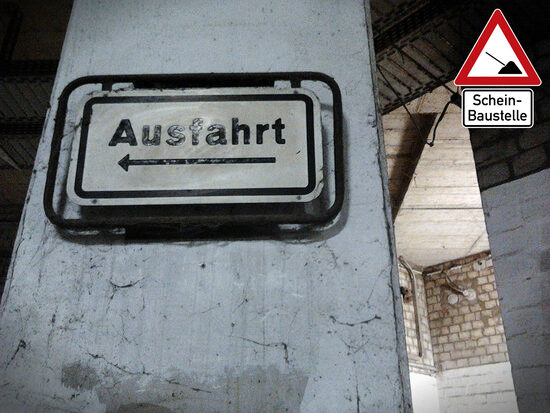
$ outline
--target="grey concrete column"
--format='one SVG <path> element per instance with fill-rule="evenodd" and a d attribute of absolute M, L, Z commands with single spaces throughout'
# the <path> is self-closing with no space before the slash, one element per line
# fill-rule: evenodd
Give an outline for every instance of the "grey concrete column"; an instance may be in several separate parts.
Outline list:
<path fill-rule="evenodd" d="M 534 49 L 534 65 L 544 84 L 535 88 L 535 126 L 530 129 L 499 129 L 471 130 L 471 137 L 491 250 L 495 269 L 495 276 L 517 399 L 520 412 L 525 413 L 546 412 L 550 410 L 550 349 L 548 335 L 550 320 L 548 313 L 550 298 L 550 220 L 549 216 L 550 192 L 550 103 L 547 81 L 550 74 L 550 40 L 546 39 L 539 42 Z"/>
<path fill-rule="evenodd" d="M 550 407 L 550 349 L 548 335 L 550 328 L 550 319 L 548 312 L 550 301 L 550 218 L 548 212 L 550 201 L 550 170 L 546 170 L 487 190 L 481 194 L 486 217 L 486 222 L 495 270 L 495 275 L 510 361 L 519 410 L 523 413 L 549 412 Z"/>
<path fill-rule="evenodd" d="M 409 411 L 410 402 L 390 213 L 388 206 L 383 145 L 379 132 L 372 73 L 374 52 L 368 36 L 368 6 L 361 1 L 218 1 L 77 0 L 74 5 L 53 92 L 52 109 L 47 119 L 3 297 L 0 318 L 0 405 L 5 412 L 63 411 L 94 412 L 154 411 L 309 412 Z M 322 71 L 335 78 L 343 92 L 348 194 L 342 217 L 329 229 L 293 242 L 276 240 L 201 242 L 130 242 L 119 236 L 104 234 L 86 238 L 59 232 L 44 216 L 42 197 L 57 95 L 74 78 L 94 74 L 288 71 Z"/>

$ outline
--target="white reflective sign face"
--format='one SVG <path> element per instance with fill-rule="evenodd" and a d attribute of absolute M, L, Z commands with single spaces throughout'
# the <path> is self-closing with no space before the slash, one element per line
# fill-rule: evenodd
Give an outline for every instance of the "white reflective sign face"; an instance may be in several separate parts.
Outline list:
<path fill-rule="evenodd" d="M 303 202 L 311 201 L 320 195 L 322 187 L 322 139 L 319 101 L 313 93 L 304 89 L 241 89 L 231 89 L 180 91 L 125 91 L 102 93 L 86 101 L 80 114 L 82 121 L 74 138 L 67 187 L 69 199 L 81 205 L 187 204 L 198 203 Z"/>
<path fill-rule="evenodd" d="M 473 128 L 529 128 L 533 126 L 534 116 L 534 97 L 532 89 L 476 88 L 465 88 L 462 93 L 462 123 L 464 127 Z"/>

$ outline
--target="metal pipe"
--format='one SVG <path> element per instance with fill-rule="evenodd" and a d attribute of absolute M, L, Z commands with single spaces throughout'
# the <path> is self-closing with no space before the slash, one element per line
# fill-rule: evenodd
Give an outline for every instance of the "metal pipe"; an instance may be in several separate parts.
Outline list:
<path fill-rule="evenodd" d="M 406 270 L 409 276 L 411 283 L 412 296 L 413 300 L 413 305 L 415 317 L 415 322 L 417 343 L 418 351 L 418 356 L 422 358 L 423 352 L 422 342 L 420 334 L 420 326 L 419 321 L 417 300 L 415 279 L 412 268 L 410 266 L 403 256 L 399 256 L 399 261 L 403 266 Z"/>

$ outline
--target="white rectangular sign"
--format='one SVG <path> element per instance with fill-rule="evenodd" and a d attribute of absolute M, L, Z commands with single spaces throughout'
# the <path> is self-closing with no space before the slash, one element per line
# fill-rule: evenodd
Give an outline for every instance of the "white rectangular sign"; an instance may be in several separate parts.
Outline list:
<path fill-rule="evenodd" d="M 322 188 L 323 173 L 320 104 L 316 96 L 306 89 L 240 88 L 239 89 L 165 90 L 103 92 L 95 95 L 84 103 L 81 115 L 82 121 L 74 137 L 67 187 L 69 198 L 79 205 L 199 204 L 214 203 L 286 202 L 308 202 L 319 196 Z"/>
<path fill-rule="evenodd" d="M 462 95 L 462 123 L 464 127 L 471 128 L 529 128 L 533 126 L 534 98 L 532 89 L 510 89 L 494 88 L 490 89 L 480 88 L 468 88 L 463 90 Z"/>

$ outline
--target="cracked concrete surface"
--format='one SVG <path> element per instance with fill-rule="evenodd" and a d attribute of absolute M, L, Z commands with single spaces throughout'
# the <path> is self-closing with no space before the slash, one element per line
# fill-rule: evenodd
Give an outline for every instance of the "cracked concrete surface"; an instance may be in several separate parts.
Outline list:
<path fill-rule="evenodd" d="M 294 240 L 204 241 L 125 241 L 120 235 L 100 233 L 89 237 L 60 232 L 47 221 L 41 206 L 53 119 L 49 112 L 2 302 L 0 320 L 0 404 L 4 412 L 200 412 L 204 411 L 321 412 L 408 411 L 410 407 L 401 330 L 398 296 L 390 216 L 383 182 L 385 169 L 376 119 L 372 78 L 369 72 L 373 55 L 367 40 L 365 20 L 368 10 L 361 1 L 294 1 L 210 2 L 124 0 L 113 2 L 76 0 L 53 92 L 56 97 L 70 80 L 94 73 L 184 73 L 189 72 L 320 71 L 333 76 L 342 88 L 348 175 L 345 218 L 322 233 L 300 232 Z"/>

